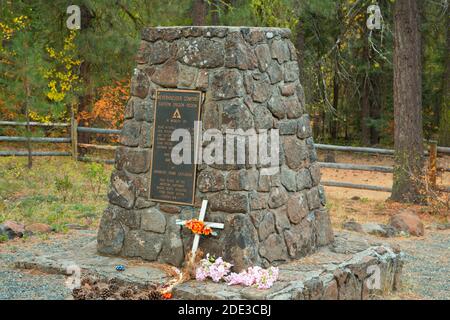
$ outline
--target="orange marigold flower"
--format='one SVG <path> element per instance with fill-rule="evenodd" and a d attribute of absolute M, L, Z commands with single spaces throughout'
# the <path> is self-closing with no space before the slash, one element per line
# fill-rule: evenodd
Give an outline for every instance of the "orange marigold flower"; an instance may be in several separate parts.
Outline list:
<path fill-rule="evenodd" d="M 172 298 L 172 293 L 168 292 L 166 293 L 165 293 L 162 295 L 163 299 L 167 300 Z"/>

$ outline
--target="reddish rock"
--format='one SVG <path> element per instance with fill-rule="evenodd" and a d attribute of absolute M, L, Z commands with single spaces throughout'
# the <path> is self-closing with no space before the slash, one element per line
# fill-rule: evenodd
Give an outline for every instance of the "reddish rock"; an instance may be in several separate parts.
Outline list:
<path fill-rule="evenodd" d="M 405 210 L 391 217 L 389 224 L 391 226 L 400 232 L 403 231 L 415 236 L 424 236 L 424 226 L 420 219 L 416 214 L 409 210 Z"/>
<path fill-rule="evenodd" d="M 49 226 L 49 225 L 41 223 L 35 223 L 33 224 L 27 225 L 25 228 L 25 230 L 33 233 L 49 233 L 53 231 L 52 227 Z"/>
<path fill-rule="evenodd" d="M 160 205 L 160 210 L 164 212 L 172 214 L 176 214 L 180 212 L 181 210 L 181 208 L 177 206 L 167 205 Z"/>
<path fill-rule="evenodd" d="M 3 225 L 6 227 L 12 230 L 14 233 L 19 234 L 23 234 L 25 231 L 24 225 L 18 223 L 14 221 L 8 220 L 3 223 Z"/>

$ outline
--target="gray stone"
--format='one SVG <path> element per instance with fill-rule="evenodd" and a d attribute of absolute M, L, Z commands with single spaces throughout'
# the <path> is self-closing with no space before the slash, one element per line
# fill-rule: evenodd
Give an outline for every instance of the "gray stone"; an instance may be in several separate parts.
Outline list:
<path fill-rule="evenodd" d="M 299 193 L 295 195 L 290 197 L 287 203 L 287 214 L 289 219 L 293 224 L 297 224 L 301 222 L 303 218 L 305 218 L 309 212 L 309 209 L 306 196 L 302 193 Z"/>
<path fill-rule="evenodd" d="M 244 40 L 242 36 L 239 32 L 234 32 L 229 34 L 225 43 L 225 67 L 232 68 L 237 68 L 242 70 L 253 69 L 257 68 L 257 58 L 253 52 L 253 51 Z"/>
<path fill-rule="evenodd" d="M 285 117 L 286 113 L 285 107 L 281 100 L 281 97 L 278 95 L 272 95 L 268 102 L 268 108 L 276 118 L 281 119 L 283 119 Z"/>
<path fill-rule="evenodd" d="M 280 261 L 285 261 L 288 259 L 287 254 L 287 250 L 284 239 L 280 235 L 276 234 L 271 234 L 261 245 L 259 251 L 260 255 L 267 259 L 269 262 Z"/>
<path fill-rule="evenodd" d="M 235 170 L 228 173 L 227 179 L 227 189 L 233 191 L 252 190 L 256 189 L 257 179 L 256 172 L 252 172 L 247 170 L 241 170 L 237 171 Z"/>
<path fill-rule="evenodd" d="M 162 213 L 157 209 L 153 207 L 151 208 L 142 210 L 140 213 L 141 215 L 141 229 L 157 233 L 165 233 L 166 227 L 166 219 L 164 214 Z"/>
<path fill-rule="evenodd" d="M 151 158 L 151 154 L 149 149 L 131 148 L 119 146 L 116 150 L 115 161 L 117 170 L 121 170 L 124 169 L 129 172 L 137 174 L 149 172 Z"/>
<path fill-rule="evenodd" d="M 188 39 L 179 43 L 179 47 L 177 55 L 178 60 L 182 63 L 188 65 L 196 67 L 207 68 L 216 68 L 224 65 L 224 57 L 225 53 L 222 41 L 217 41 L 212 39 L 196 38 L 191 38 L 193 39 Z"/>
<path fill-rule="evenodd" d="M 262 105 L 257 105 L 254 109 L 253 113 L 254 115 L 254 119 L 255 129 L 260 130 L 264 129 L 267 130 L 272 128 L 273 126 L 273 120 L 271 112 L 268 110 L 266 106 Z"/>
<path fill-rule="evenodd" d="M 275 220 L 272 212 L 266 212 L 263 217 L 261 222 L 259 224 L 258 229 L 259 237 L 260 241 L 264 241 L 270 234 L 275 233 Z"/>
<path fill-rule="evenodd" d="M 285 188 L 289 191 L 297 191 L 297 186 L 296 175 L 295 171 L 291 170 L 286 166 L 282 166 L 281 169 L 281 182 Z"/>
<path fill-rule="evenodd" d="M 256 45 L 255 51 L 258 59 L 258 63 L 259 69 L 261 72 L 265 72 L 269 66 L 271 62 L 271 55 L 269 47 L 267 44 L 262 44 L 257 46 Z"/>
<path fill-rule="evenodd" d="M 272 58 L 277 60 L 280 64 L 285 62 L 289 60 L 290 58 L 290 52 L 288 46 L 286 42 L 278 39 L 274 39 L 276 40 L 273 40 L 271 46 L 271 50 Z"/>
<path fill-rule="evenodd" d="M 152 147 L 153 139 L 153 125 L 149 123 L 145 122 L 144 121 L 141 125 L 140 135 L 139 146 L 141 148 L 150 148 Z"/>
<path fill-rule="evenodd" d="M 318 187 L 313 187 L 315 188 L 312 188 L 306 192 L 308 203 L 311 210 L 319 208 L 321 205 Z"/>
<path fill-rule="evenodd" d="M 259 193 L 255 191 L 250 194 L 250 204 L 251 210 L 258 210 L 267 208 L 268 198 L 268 194 L 264 193 Z"/>
<path fill-rule="evenodd" d="M 137 71 L 133 77 L 131 81 L 131 87 L 130 91 L 132 96 L 138 97 L 143 99 L 147 97 L 149 89 L 150 84 L 146 74 L 138 69 L 136 69 Z"/>
<path fill-rule="evenodd" d="M 152 101 L 149 99 L 142 100 L 140 99 L 134 99 L 133 107 L 134 113 L 134 118 L 136 121 L 140 121 L 153 122 L 153 116 L 154 116 L 153 112 Z"/>
<path fill-rule="evenodd" d="M 283 231 L 289 229 L 290 227 L 290 223 L 287 214 L 286 205 L 282 207 L 277 209 L 273 211 L 275 218 L 275 223 L 276 229 L 279 234 L 283 234 Z"/>
<path fill-rule="evenodd" d="M 167 231 L 164 239 L 162 245 L 162 249 L 159 256 L 159 261 L 177 266 L 180 266 L 184 260 L 184 253 L 183 244 L 180 231 L 181 227 L 176 224 L 176 217 L 174 216 L 168 219 Z"/>
<path fill-rule="evenodd" d="M 214 192 L 222 190 L 224 190 L 225 186 L 225 181 L 223 173 L 217 170 L 204 170 L 199 173 L 197 180 L 197 183 L 199 191 L 204 192 Z"/>
<path fill-rule="evenodd" d="M 174 60 L 171 59 L 166 62 L 155 70 L 155 71 L 151 77 L 151 80 L 155 83 L 161 86 L 171 88 L 176 88 L 178 81 L 180 72 L 178 63 Z"/>
<path fill-rule="evenodd" d="M 248 212 L 249 206 L 249 200 L 247 194 L 243 193 L 232 192 L 224 192 L 222 191 L 209 196 L 209 206 L 210 210 L 215 211 L 219 211 L 231 213 L 244 213 Z"/>
<path fill-rule="evenodd" d="M 149 232 L 141 230 L 130 230 L 125 236 L 122 252 L 123 255 L 129 257 L 139 257 L 148 260 L 152 261 L 157 260 L 158 256 L 161 251 L 164 236 L 160 234 Z"/>
<path fill-rule="evenodd" d="M 227 224 L 225 242 L 224 240 L 225 248 L 225 253 L 224 257 L 226 261 L 233 261 L 234 266 L 233 269 L 238 272 L 251 266 L 258 265 L 259 263 L 259 259 L 257 247 L 255 244 L 258 243 L 258 235 L 256 230 L 253 225 L 249 216 L 244 214 L 237 214 L 232 217 Z"/>
<path fill-rule="evenodd" d="M 296 180 L 297 182 L 297 190 L 300 191 L 311 188 L 313 185 L 311 177 L 310 172 L 308 169 L 304 168 L 298 171 Z"/>
<path fill-rule="evenodd" d="M 305 165 L 305 161 L 309 155 L 308 149 L 304 141 L 300 140 L 295 136 L 286 136 L 282 138 L 283 148 L 287 164 L 291 169 L 296 170 L 300 168 Z"/>
<path fill-rule="evenodd" d="M 254 45 L 265 41 L 265 35 L 263 31 L 258 30 L 254 30 L 250 28 L 242 28 L 241 31 L 245 39 L 250 45 Z"/>
<path fill-rule="evenodd" d="M 271 91 L 271 86 L 269 80 L 267 76 L 265 76 L 260 79 L 261 80 L 255 81 L 254 80 L 252 96 L 253 101 L 262 103 L 267 101 L 270 97 L 272 92 Z"/>
<path fill-rule="evenodd" d="M 284 98 L 284 104 L 287 116 L 290 119 L 296 119 L 300 117 L 303 113 L 303 110 L 301 105 L 298 100 L 294 97 Z"/>
<path fill-rule="evenodd" d="M 267 73 L 269 77 L 271 84 L 274 84 L 279 82 L 283 80 L 283 72 L 282 68 L 277 62 L 273 61 L 272 61 L 267 70 Z"/>
<path fill-rule="evenodd" d="M 277 126 L 279 130 L 280 135 L 292 135 L 296 133 L 297 131 L 297 120 L 293 119 L 285 119 L 278 121 Z"/>
<path fill-rule="evenodd" d="M 297 249 L 298 235 L 296 235 L 290 230 L 285 230 L 283 233 L 286 244 L 287 249 L 290 257 L 295 258 L 295 257 L 297 254 Z"/>
<path fill-rule="evenodd" d="M 140 137 L 141 123 L 134 120 L 126 120 L 121 131 L 121 133 L 119 141 L 122 145 L 133 147 L 137 147 L 138 146 L 140 141 Z"/>
<path fill-rule="evenodd" d="M 179 72 L 178 79 L 178 83 L 177 87 L 182 88 L 198 88 L 198 86 L 195 81 L 197 79 L 198 71 L 199 73 L 198 68 L 187 66 L 183 64 L 179 64 L 178 67 Z M 202 86 L 202 84 L 199 85 Z M 207 77 L 206 80 L 207 82 Z"/>
<path fill-rule="evenodd" d="M 351 221 L 346 221 L 342 224 L 342 228 L 346 230 L 358 232 L 362 233 L 363 232 L 362 225 L 353 220 L 349 220 Z"/>
<path fill-rule="evenodd" d="M 303 86 L 299 83 L 297 83 L 296 88 L 296 93 L 299 100 L 299 101 L 304 108 L 306 104 L 306 102 L 305 95 Z"/>
<path fill-rule="evenodd" d="M 282 96 L 293 96 L 296 92 L 296 85 L 293 83 L 288 83 L 281 86 L 281 92 Z"/>
<path fill-rule="evenodd" d="M 237 97 L 242 97 L 244 93 L 243 82 L 242 76 L 240 72 L 234 69 L 229 70 L 225 69 L 226 70 L 220 70 L 214 73 L 211 84 L 211 90 L 213 99 L 218 100 L 229 99 Z"/>
<path fill-rule="evenodd" d="M 222 125 L 229 129 L 240 129 L 247 130 L 254 127 L 253 117 L 251 113 L 245 105 L 241 101 L 236 99 L 223 104 L 222 119 Z"/>
<path fill-rule="evenodd" d="M 130 178 L 122 171 L 115 171 L 111 176 L 111 189 L 108 196 L 110 203 L 115 204 L 123 208 L 129 209 L 133 208 L 134 203 L 135 199 L 135 187 Z"/>
<path fill-rule="evenodd" d="M 141 63 L 147 63 L 152 65 L 155 64 L 160 64 L 164 62 L 169 59 L 170 55 L 170 47 L 168 43 L 164 41 L 159 41 L 151 43 L 143 41 L 141 43 L 141 47 L 138 53 L 138 58 Z"/>
<path fill-rule="evenodd" d="M 119 254 L 122 248 L 124 240 L 125 234 L 123 228 L 119 222 L 114 220 L 114 215 L 112 207 L 108 207 L 105 211 L 101 219 L 99 228 L 97 236 L 97 249 L 100 253 L 105 254 L 112 255 Z"/>
<path fill-rule="evenodd" d="M 333 242 L 334 237 L 332 229 L 331 222 L 328 210 L 324 209 L 314 211 L 315 217 L 314 226 L 316 237 L 316 245 L 321 246 L 327 245 Z"/>
<path fill-rule="evenodd" d="M 128 101 L 126 106 L 125 109 L 124 115 L 124 119 L 132 119 L 134 116 L 134 101 L 139 99 L 135 97 L 131 97 Z"/>
<path fill-rule="evenodd" d="M 320 167 L 319 163 L 315 162 L 310 165 L 309 169 L 313 185 L 314 186 L 315 186 L 319 185 L 321 177 L 320 171 Z"/>
<path fill-rule="evenodd" d="M 299 69 L 298 64 L 296 61 L 292 61 L 285 64 L 284 69 L 284 78 L 285 82 L 293 82 L 299 79 Z"/>
<path fill-rule="evenodd" d="M 302 115 L 298 120 L 298 127 L 297 136 L 302 139 L 304 139 L 308 138 L 312 136 L 312 132 L 310 124 L 310 120 L 309 115 Z"/>
<path fill-rule="evenodd" d="M 273 189 L 272 187 L 269 197 L 269 203 L 268 201 L 269 208 L 277 208 L 287 203 L 288 197 L 288 195 L 284 187 L 274 187 Z"/>

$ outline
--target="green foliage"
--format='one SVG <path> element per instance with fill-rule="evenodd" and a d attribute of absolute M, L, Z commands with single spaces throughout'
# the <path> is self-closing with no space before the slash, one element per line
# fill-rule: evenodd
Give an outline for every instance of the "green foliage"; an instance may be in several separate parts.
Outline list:
<path fill-rule="evenodd" d="M 7 242 L 8 241 L 8 237 L 5 235 L 0 235 L 0 243 Z"/>
<path fill-rule="evenodd" d="M 66 202 L 66 200 L 69 194 L 73 187 L 73 185 L 69 178 L 69 177 L 66 173 L 63 178 L 55 177 L 55 182 L 54 182 L 57 192 L 61 194 L 63 199 L 63 202 Z"/>
<path fill-rule="evenodd" d="M 84 176 L 87 178 L 91 191 L 95 197 L 99 197 L 102 187 L 107 184 L 108 180 L 108 176 L 105 171 L 104 165 L 97 163 L 89 163 L 85 172 L 84 170 Z"/>

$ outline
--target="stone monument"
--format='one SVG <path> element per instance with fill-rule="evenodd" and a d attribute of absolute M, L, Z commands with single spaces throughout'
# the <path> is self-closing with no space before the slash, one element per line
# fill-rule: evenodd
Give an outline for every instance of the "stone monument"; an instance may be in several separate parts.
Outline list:
<path fill-rule="evenodd" d="M 289 38 L 289 29 L 241 27 L 158 27 L 145 29 L 136 59 L 137 65 L 131 83 L 131 97 L 126 107 L 124 124 L 115 158 L 115 170 L 112 175 L 108 207 L 103 214 L 98 233 L 98 251 L 103 254 L 136 257 L 180 266 L 193 241 L 192 232 L 176 224 L 177 219 L 185 220 L 197 217 L 202 200 L 208 200 L 207 220 L 225 224 L 216 237 L 206 237 L 201 240 L 200 247 L 204 252 L 220 256 L 234 264 L 237 271 L 250 266 L 259 265 L 265 267 L 282 263 L 304 256 L 331 242 L 333 236 L 323 188 L 320 184 L 320 172 L 305 104 L 304 92 L 300 83 L 296 51 Z M 253 130 L 258 133 L 277 129 L 279 134 L 279 160 L 273 174 L 263 174 L 264 164 L 247 162 L 235 164 L 207 163 L 174 165 L 170 162 L 170 129 L 184 128 L 190 132 L 194 132 L 196 120 L 202 120 L 201 134 L 211 129 L 224 133 L 230 129 Z M 205 152 L 209 143 L 202 142 L 201 147 Z M 238 159 L 243 153 L 235 152 Z"/>

